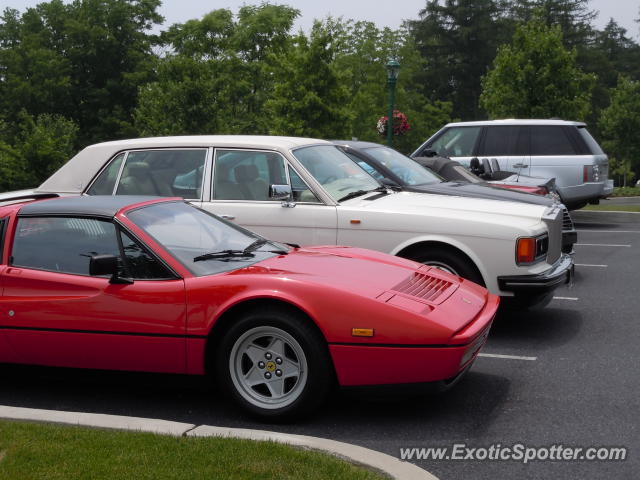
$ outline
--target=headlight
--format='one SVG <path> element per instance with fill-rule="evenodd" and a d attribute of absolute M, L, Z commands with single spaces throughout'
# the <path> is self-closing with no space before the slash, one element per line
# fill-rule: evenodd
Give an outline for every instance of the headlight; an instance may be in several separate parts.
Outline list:
<path fill-rule="evenodd" d="M 537 237 L 522 237 L 517 240 L 516 249 L 516 263 L 519 265 L 525 265 L 534 263 L 545 257 L 548 251 L 548 235 L 545 234 Z"/>

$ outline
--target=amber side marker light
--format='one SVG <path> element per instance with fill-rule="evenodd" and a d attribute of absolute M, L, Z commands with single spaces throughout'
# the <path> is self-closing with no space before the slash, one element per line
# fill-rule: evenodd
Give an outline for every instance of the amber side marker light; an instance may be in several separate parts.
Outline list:
<path fill-rule="evenodd" d="M 373 337 L 374 335 L 374 329 L 370 328 L 352 328 L 352 336 L 361 337 Z"/>
<path fill-rule="evenodd" d="M 519 238 L 517 242 L 516 256 L 516 260 L 518 264 L 531 263 L 535 260 L 536 250 L 536 238 Z"/>

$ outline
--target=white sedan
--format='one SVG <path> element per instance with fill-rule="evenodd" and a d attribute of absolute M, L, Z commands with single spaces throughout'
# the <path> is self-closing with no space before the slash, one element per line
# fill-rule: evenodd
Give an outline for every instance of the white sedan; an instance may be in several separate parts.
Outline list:
<path fill-rule="evenodd" d="M 395 192 L 384 187 L 330 142 L 315 139 L 260 136 L 184 136 L 136 139 L 101 143 L 85 148 L 40 186 L 37 191 L 65 194 L 99 194 L 181 196 L 209 211 L 275 240 L 291 243 L 359 246 L 389 253 L 441 268 L 484 285 L 491 291 L 524 306 L 547 302 L 556 287 L 570 280 L 573 268 L 572 258 L 561 253 L 562 210 L 558 207 L 409 192 Z"/>

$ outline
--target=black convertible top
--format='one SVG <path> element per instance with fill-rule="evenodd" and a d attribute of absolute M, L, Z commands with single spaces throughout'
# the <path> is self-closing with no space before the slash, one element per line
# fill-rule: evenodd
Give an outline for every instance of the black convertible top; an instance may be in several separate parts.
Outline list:
<path fill-rule="evenodd" d="M 167 197 L 141 196 L 134 196 L 121 195 L 117 196 L 69 196 L 29 203 L 20 209 L 19 216 L 54 215 L 64 215 L 95 216 L 112 218 L 123 208 L 135 204 L 151 200 L 167 199 Z"/>

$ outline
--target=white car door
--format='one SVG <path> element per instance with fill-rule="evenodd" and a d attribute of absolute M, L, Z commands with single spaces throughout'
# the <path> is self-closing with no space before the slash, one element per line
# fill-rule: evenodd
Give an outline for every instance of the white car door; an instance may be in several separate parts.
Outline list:
<path fill-rule="evenodd" d="M 336 244 L 337 219 L 336 206 L 322 203 L 280 153 L 270 151 L 235 149 L 215 149 L 210 197 L 202 202 L 202 208 L 266 237 L 278 241 L 305 245 Z M 271 185 L 291 185 L 293 193 L 293 202 L 285 202 L 271 199 L 269 193 Z"/>

